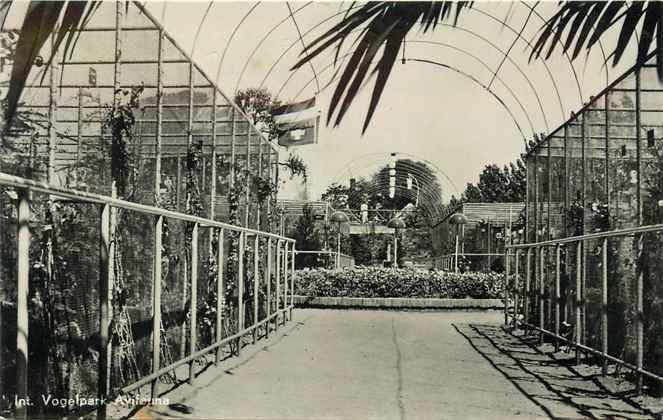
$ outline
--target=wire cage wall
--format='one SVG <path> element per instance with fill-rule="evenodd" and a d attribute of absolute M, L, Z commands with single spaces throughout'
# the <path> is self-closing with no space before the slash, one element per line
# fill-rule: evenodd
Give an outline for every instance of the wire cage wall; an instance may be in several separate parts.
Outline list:
<path fill-rule="evenodd" d="M 557 340 L 566 340 L 580 350 L 601 359 L 606 372 L 609 364 L 625 365 L 635 370 L 639 391 L 649 378 L 660 392 L 663 354 L 662 291 L 660 283 L 663 236 L 663 90 L 655 66 L 655 59 L 650 56 L 643 64 L 634 67 L 592 99 L 560 127 L 534 146 L 525 156 L 527 171 L 527 186 L 525 244 L 513 245 L 507 249 L 507 272 L 517 319 Z"/>
<path fill-rule="evenodd" d="M 159 383 L 181 380 L 176 367 L 189 364 L 193 373 L 211 356 L 238 353 L 247 337 L 255 342 L 259 328 L 265 335 L 291 305 L 294 241 L 274 233 L 278 220 L 273 220 L 278 182 L 278 150 L 248 116 L 236 106 L 138 2 L 102 2 L 78 36 L 76 48 L 69 54 L 56 53 L 50 68 L 37 63 L 31 72 L 15 118 L 0 142 L 0 349 L 0 395 L 16 395 L 42 401 L 41 395 L 95 397 L 139 393 Z M 0 77 L 8 79 L 18 32 L 9 29 L 0 34 Z M 9 399 L 0 399 L 0 415 L 24 417 L 28 410 Z M 31 415 L 67 415 L 76 407 L 47 407 L 38 405 L 29 409 Z M 51 56 L 52 38 L 39 53 L 39 63 Z M 28 260 L 28 271 L 17 272 L 16 267 Z M 105 319 L 102 306 L 113 303 Z M 110 341 L 108 353 L 103 340 Z"/>

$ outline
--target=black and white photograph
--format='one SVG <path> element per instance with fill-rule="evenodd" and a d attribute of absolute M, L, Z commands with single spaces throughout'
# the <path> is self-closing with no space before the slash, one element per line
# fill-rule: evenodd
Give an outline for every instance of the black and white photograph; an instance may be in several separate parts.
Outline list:
<path fill-rule="evenodd" d="M 663 1 L 538 1 L 144 0 L 0 0 L 0 420 L 185 419 L 210 420 L 360 420 L 663 419 Z"/>

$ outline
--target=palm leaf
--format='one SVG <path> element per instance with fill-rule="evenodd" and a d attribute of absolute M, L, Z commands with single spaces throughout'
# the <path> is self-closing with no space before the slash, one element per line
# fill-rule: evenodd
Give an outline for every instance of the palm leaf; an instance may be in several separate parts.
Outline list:
<path fill-rule="evenodd" d="M 29 5 L 20 30 L 15 55 L 7 98 L 7 107 L 5 112 L 6 126 L 9 128 L 14 117 L 29 74 L 37 56 L 50 36 L 57 32 L 46 67 L 50 66 L 65 39 L 64 55 L 73 49 L 81 31 L 99 5 L 100 1 L 62 1 L 32 0 Z"/>
<path fill-rule="evenodd" d="M 335 59 L 339 56 L 340 50 L 344 42 L 356 28 L 363 27 L 356 39 L 357 45 L 343 69 L 332 96 L 327 118 L 328 125 L 335 114 L 334 127 L 340 124 L 360 90 L 363 83 L 372 77 L 377 75 L 363 129 L 365 132 L 378 105 L 379 101 L 398 56 L 398 52 L 407 34 L 418 23 L 424 33 L 435 28 L 440 21 L 453 18 L 456 23 L 464 8 L 472 6 L 472 2 L 434 1 L 432 2 L 368 2 L 355 11 L 346 16 L 343 20 L 307 45 L 302 53 L 302 58 L 291 68 L 294 70 L 309 62 L 324 51 L 335 48 Z"/>
<path fill-rule="evenodd" d="M 657 67 L 659 78 L 663 82 L 663 11 L 663 7 L 659 1 L 635 1 L 631 2 L 617 1 L 608 2 L 596 1 L 567 1 L 561 3 L 558 11 L 544 25 L 530 55 L 530 59 L 539 58 L 547 46 L 546 59 L 550 57 L 563 33 L 567 34 L 564 46 L 565 52 L 574 45 L 572 59 L 576 58 L 584 47 L 588 52 L 607 32 L 611 28 L 619 26 L 619 34 L 614 49 L 608 57 L 614 66 L 620 63 L 639 26 L 642 32 L 637 52 L 637 64 L 643 64 L 655 41 Z"/>

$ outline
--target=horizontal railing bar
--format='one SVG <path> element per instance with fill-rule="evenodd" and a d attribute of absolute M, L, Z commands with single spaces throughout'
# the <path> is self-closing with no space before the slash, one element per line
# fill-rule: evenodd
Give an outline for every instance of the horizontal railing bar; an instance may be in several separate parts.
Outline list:
<path fill-rule="evenodd" d="M 635 366 L 621 359 L 614 357 L 592 348 L 569 340 L 552 332 L 531 324 L 520 321 L 518 321 L 520 324 L 543 333 L 573 346 L 606 359 L 649 377 L 660 382 L 663 382 L 663 377 L 657 375 L 644 369 L 639 369 Z M 508 315 L 512 318 L 514 316 Z"/>
<path fill-rule="evenodd" d="M 649 233 L 663 230 L 663 224 L 657 224 L 653 225 L 650 225 L 634 227 L 602 232 L 598 232 L 584 235 L 570 237 L 551 240 L 533 243 L 523 244 L 516 244 L 506 245 L 506 249 L 522 249 L 547 246 L 552 246 L 560 244 L 565 244 L 589 240 L 631 235 L 645 233 Z"/>
<path fill-rule="evenodd" d="M 113 198 L 97 194 L 66 189 L 49 185 L 49 184 L 26 179 L 4 173 L 0 173 L 0 185 L 15 187 L 75 200 L 98 204 L 107 204 L 113 207 L 159 216 L 200 224 L 202 226 L 209 227 L 222 228 L 238 232 L 244 232 L 256 234 L 263 237 L 270 237 L 282 240 L 293 244 L 296 240 L 271 233 L 259 231 L 252 229 L 194 216 L 159 208 Z"/>
<path fill-rule="evenodd" d="M 257 323 L 253 324 L 249 327 L 243 330 L 225 338 L 205 348 L 200 350 L 161 369 L 156 372 L 146 376 L 135 382 L 120 389 L 120 393 L 125 394 L 129 393 L 148 384 L 173 370 L 194 360 L 200 358 L 213 351 L 213 350 L 247 334 L 256 328 L 293 307 L 291 304 L 289 307 L 278 310 L 280 311 L 275 312 L 269 317 Z"/>

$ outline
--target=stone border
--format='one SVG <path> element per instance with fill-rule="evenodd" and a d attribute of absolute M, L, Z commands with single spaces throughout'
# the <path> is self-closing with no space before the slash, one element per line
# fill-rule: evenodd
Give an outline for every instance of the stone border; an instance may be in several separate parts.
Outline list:
<path fill-rule="evenodd" d="M 364 298 L 342 297 L 318 297 L 294 296 L 294 302 L 297 307 L 340 308 L 394 309 L 480 309 L 484 310 L 491 309 L 503 309 L 504 305 L 502 299 L 474 299 L 470 298 L 462 299 L 436 298 Z"/>

